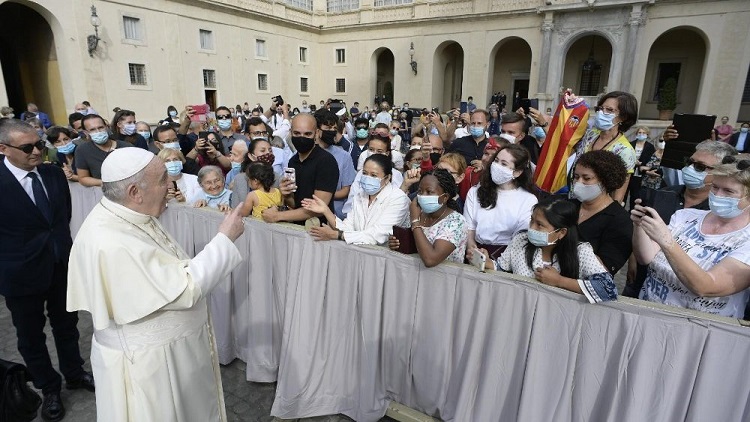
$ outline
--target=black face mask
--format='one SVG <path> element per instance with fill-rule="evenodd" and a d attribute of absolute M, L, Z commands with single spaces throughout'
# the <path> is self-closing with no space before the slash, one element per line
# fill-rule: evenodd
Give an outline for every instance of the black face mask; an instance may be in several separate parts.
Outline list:
<path fill-rule="evenodd" d="M 291 139 L 293 145 L 298 152 L 304 154 L 312 150 L 315 144 L 314 139 L 305 137 L 297 137 L 293 136 Z"/>
<path fill-rule="evenodd" d="M 438 153 L 431 153 L 430 155 L 430 159 L 433 165 L 433 166 L 437 165 L 439 161 L 442 156 L 442 154 Z"/>
<path fill-rule="evenodd" d="M 337 132 L 336 130 L 322 130 L 321 136 L 321 140 L 328 145 L 332 145 L 335 141 L 335 139 Z"/>

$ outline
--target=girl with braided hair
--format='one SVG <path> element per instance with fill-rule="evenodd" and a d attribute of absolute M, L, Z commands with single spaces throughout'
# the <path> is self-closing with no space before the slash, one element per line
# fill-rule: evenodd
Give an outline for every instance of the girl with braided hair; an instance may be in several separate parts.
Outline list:
<path fill-rule="evenodd" d="M 433 267 L 446 260 L 459 263 L 463 262 L 466 247 L 467 235 L 464 218 L 457 210 L 459 206 L 453 198 L 457 195 L 457 186 L 451 173 L 442 169 L 437 169 L 423 175 L 420 181 L 417 198 L 411 202 L 410 209 L 411 226 L 414 236 L 416 248 L 419 255 L 426 267 Z M 392 235 L 389 240 L 390 249 L 398 249 L 400 242 Z"/>

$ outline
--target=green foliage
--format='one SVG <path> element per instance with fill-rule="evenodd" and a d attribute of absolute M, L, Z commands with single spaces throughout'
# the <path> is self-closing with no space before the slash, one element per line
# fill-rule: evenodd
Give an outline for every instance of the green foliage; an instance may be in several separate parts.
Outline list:
<path fill-rule="evenodd" d="M 676 106 L 676 98 L 677 82 L 674 78 L 670 78 L 665 81 L 663 86 L 659 92 L 659 99 L 657 107 L 658 110 L 675 110 Z"/>

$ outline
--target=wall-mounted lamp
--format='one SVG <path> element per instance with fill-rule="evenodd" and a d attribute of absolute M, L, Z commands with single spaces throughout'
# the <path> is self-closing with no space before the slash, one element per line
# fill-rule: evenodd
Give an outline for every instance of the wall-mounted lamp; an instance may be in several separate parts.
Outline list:
<path fill-rule="evenodd" d="M 417 76 L 417 63 L 414 59 L 415 50 L 414 47 L 413 42 L 411 42 L 409 51 L 410 59 L 410 65 L 415 76 L 416 74 Z"/>
<path fill-rule="evenodd" d="M 96 8 L 92 4 L 91 9 L 91 13 L 90 22 L 95 29 L 95 34 L 90 35 L 89 34 L 87 38 L 88 50 L 89 55 L 92 57 L 98 46 L 100 39 L 98 35 L 98 28 L 101 24 L 101 21 L 97 14 Z"/>

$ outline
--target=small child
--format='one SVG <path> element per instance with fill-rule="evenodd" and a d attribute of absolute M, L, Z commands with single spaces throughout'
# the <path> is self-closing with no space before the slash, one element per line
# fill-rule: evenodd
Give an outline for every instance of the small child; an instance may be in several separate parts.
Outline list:
<path fill-rule="evenodd" d="M 282 205 L 282 196 L 279 188 L 272 188 L 275 180 L 275 176 L 271 165 L 260 162 L 254 162 L 247 167 L 246 172 L 248 179 L 248 184 L 252 191 L 248 193 L 244 204 L 243 211 L 246 216 L 251 213 L 252 217 L 258 218 L 262 218 L 262 212 L 268 208 L 275 207 Z"/>

